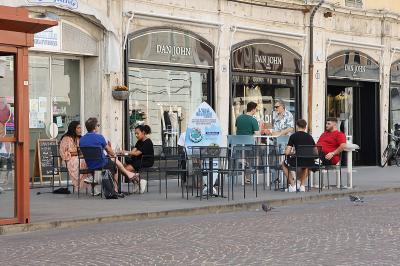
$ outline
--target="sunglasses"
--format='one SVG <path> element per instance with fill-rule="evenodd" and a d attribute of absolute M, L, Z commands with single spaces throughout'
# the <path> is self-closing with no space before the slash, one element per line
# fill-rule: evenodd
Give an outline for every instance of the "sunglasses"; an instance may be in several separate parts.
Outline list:
<path fill-rule="evenodd" d="M 273 107 L 276 109 L 280 107 L 280 105 L 279 105 Z"/>
<path fill-rule="evenodd" d="M 97 124 L 97 127 L 100 127 L 100 124 Z"/>

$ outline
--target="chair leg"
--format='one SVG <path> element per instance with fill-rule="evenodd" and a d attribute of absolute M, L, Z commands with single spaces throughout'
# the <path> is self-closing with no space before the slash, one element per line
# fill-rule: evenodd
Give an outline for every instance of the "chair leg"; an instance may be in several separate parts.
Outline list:
<path fill-rule="evenodd" d="M 149 191 L 149 173 L 150 172 L 146 171 L 146 178 L 147 184 L 146 189 L 148 193 Z"/>
<path fill-rule="evenodd" d="M 245 191 L 246 186 L 245 173 L 244 171 L 243 177 L 244 181 L 243 179 L 244 183 L 243 181 L 244 196 L 244 200 L 246 196 L 246 189 Z"/>
<path fill-rule="evenodd" d="M 342 176 L 341 165 L 339 168 L 339 175 L 340 187 L 339 185 L 341 191 L 343 188 L 342 180 Z"/>
<path fill-rule="evenodd" d="M 165 177 L 165 188 L 166 192 L 165 190 L 166 196 L 166 200 L 168 196 L 167 194 L 168 182 L 167 183 L 168 178 L 168 174 L 166 172 Z"/>
<path fill-rule="evenodd" d="M 327 170 L 327 178 L 328 190 L 330 190 L 330 181 L 329 174 L 329 170 Z"/>
<path fill-rule="evenodd" d="M 254 175 L 255 186 L 256 198 L 258 197 L 258 185 L 257 178 L 257 174 Z"/>
<path fill-rule="evenodd" d="M 321 179 L 321 169 L 319 169 L 319 186 L 318 184 L 319 188 L 319 194 L 321 191 L 322 186 Z"/>
<path fill-rule="evenodd" d="M 201 180 L 200 196 L 200 202 L 202 200 L 203 196 L 203 186 L 204 186 L 203 182 L 203 178 L 202 174 L 199 175 Z"/>

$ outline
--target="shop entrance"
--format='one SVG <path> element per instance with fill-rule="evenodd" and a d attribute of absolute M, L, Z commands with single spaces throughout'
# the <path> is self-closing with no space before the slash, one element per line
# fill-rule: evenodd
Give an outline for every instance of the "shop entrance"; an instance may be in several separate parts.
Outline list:
<path fill-rule="evenodd" d="M 354 154 L 354 165 L 377 165 L 379 157 L 379 96 L 378 83 L 368 82 L 342 81 L 334 80 L 328 80 L 327 94 L 326 113 L 327 117 L 336 117 L 338 120 L 338 128 L 348 136 L 353 136 L 353 142 L 360 146 L 359 152 Z"/>
<path fill-rule="evenodd" d="M 359 152 L 354 154 L 354 165 L 378 165 L 380 158 L 380 135 L 379 130 L 380 126 L 379 115 L 379 94 L 380 68 L 378 62 L 370 56 L 358 51 L 346 50 L 337 53 L 329 57 L 327 63 L 326 116 L 335 117 L 339 120 L 339 128 L 348 136 L 352 137 L 352 141 L 360 146 Z"/>

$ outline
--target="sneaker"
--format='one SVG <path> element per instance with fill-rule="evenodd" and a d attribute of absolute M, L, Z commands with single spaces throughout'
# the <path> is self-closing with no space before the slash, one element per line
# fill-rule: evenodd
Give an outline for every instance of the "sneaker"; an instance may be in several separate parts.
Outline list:
<path fill-rule="evenodd" d="M 285 192 L 296 192 L 296 187 L 292 185 L 288 185 L 290 186 L 286 189 L 285 188 Z"/>
<path fill-rule="evenodd" d="M 218 192 L 216 188 L 214 186 L 213 188 L 213 195 L 216 195 L 217 197 L 218 193 Z"/>
<path fill-rule="evenodd" d="M 140 181 L 140 194 L 142 194 L 146 191 L 147 181 L 148 180 L 142 179 Z"/>
<path fill-rule="evenodd" d="M 202 192 L 203 196 L 208 194 L 208 188 L 205 184 Z"/>
<path fill-rule="evenodd" d="M 90 194 L 93 196 L 99 196 L 101 193 L 97 191 L 93 192 Z"/>
<path fill-rule="evenodd" d="M 139 191 L 139 186 L 135 183 L 133 183 L 133 192 L 131 193 L 138 193 Z"/>
<path fill-rule="evenodd" d="M 92 175 L 90 176 L 89 176 L 84 179 L 84 183 L 89 184 L 96 184 L 94 185 L 98 184 L 97 179 L 96 181 Z"/>
<path fill-rule="evenodd" d="M 306 190 L 305 191 L 305 186 L 303 185 L 302 187 L 300 184 L 299 188 L 299 192 L 305 192 Z"/>

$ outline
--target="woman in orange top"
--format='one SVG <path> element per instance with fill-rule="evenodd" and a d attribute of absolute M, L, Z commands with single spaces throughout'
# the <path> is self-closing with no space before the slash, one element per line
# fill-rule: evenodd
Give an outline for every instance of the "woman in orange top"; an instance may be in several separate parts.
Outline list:
<path fill-rule="evenodd" d="M 86 168 L 85 160 L 79 160 L 78 153 L 77 149 L 79 145 L 79 140 L 81 136 L 82 131 L 81 127 L 80 122 L 76 121 L 72 121 L 68 127 L 68 131 L 61 137 L 60 148 L 60 154 L 61 158 L 65 161 L 69 174 L 72 183 L 75 189 L 79 188 L 78 187 L 79 163 L 80 161 L 80 165 L 81 169 Z M 81 177 L 79 186 L 82 188 L 84 179 L 82 175 Z"/>

